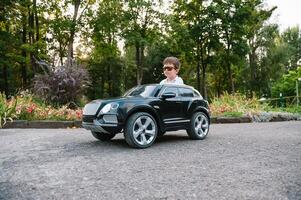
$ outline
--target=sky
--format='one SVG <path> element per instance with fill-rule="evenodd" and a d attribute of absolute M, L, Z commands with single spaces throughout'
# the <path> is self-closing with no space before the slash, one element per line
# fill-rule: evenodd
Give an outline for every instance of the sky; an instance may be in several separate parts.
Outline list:
<path fill-rule="evenodd" d="M 283 32 L 286 28 L 298 25 L 301 29 L 301 0 L 265 0 L 265 2 L 269 8 L 275 6 L 277 6 L 277 8 L 274 12 L 270 19 L 270 22 L 277 23 L 280 27 L 280 31 Z"/>

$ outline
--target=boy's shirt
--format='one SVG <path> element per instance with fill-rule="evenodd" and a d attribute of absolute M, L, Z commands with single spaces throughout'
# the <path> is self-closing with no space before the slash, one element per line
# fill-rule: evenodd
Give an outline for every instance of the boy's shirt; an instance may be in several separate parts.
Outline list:
<path fill-rule="evenodd" d="M 175 76 L 177 77 L 173 80 L 169 81 L 167 81 L 167 78 L 161 81 L 160 84 L 184 84 L 183 80 L 181 80 L 183 79 L 178 76 Z"/>

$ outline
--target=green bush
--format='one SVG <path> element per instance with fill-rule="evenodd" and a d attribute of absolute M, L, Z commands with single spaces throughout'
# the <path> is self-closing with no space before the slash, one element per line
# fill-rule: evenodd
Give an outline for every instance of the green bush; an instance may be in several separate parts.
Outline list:
<path fill-rule="evenodd" d="M 2 127 L 8 120 L 12 121 L 14 116 L 15 116 L 15 112 L 17 103 L 16 99 L 14 102 L 13 100 L 9 101 L 6 98 L 5 94 L 0 93 L 0 128 L 2 128 Z"/>
<path fill-rule="evenodd" d="M 213 116 L 236 116 L 238 117 L 248 113 L 256 113 L 269 109 L 267 104 L 263 104 L 259 102 L 257 98 L 254 97 L 249 99 L 247 98 L 243 95 L 238 93 L 232 94 L 224 93 L 223 95 L 219 97 L 215 97 L 212 101 L 210 105 L 210 109 Z"/>
<path fill-rule="evenodd" d="M 279 112 L 285 112 L 294 113 L 301 114 L 301 106 L 298 106 L 294 105 L 296 106 L 291 106 L 283 108 L 275 108 L 271 109 L 272 111 Z"/>
<path fill-rule="evenodd" d="M 56 106 L 60 106 L 65 105 L 69 103 L 77 104 L 78 100 L 83 95 L 84 89 L 88 82 L 88 74 L 86 70 L 82 67 L 77 65 L 71 66 L 61 66 L 56 68 L 52 68 L 48 67 L 48 69 L 44 71 L 46 73 L 37 75 L 34 79 L 34 85 L 33 90 L 34 94 L 47 103 Z"/>
<path fill-rule="evenodd" d="M 288 72 L 288 74 L 283 75 L 283 76 L 280 80 L 273 84 L 272 89 L 272 96 L 275 97 L 279 97 L 279 95 L 281 92 L 284 97 L 289 96 L 296 96 L 296 80 L 301 77 L 301 67 L 299 67 L 295 70 L 292 70 Z M 301 83 L 298 84 L 301 85 Z"/>
<path fill-rule="evenodd" d="M 243 113 L 241 112 L 225 112 L 221 115 L 227 117 L 239 117 L 243 116 Z"/>
<path fill-rule="evenodd" d="M 39 99 L 37 98 L 33 95 L 27 92 L 21 92 L 16 98 L 18 101 L 18 103 L 15 110 L 15 118 L 21 120 L 61 120 L 65 121 L 72 120 L 81 120 L 82 115 L 82 111 L 81 108 L 74 110 L 70 109 L 66 106 L 54 107 L 47 105 Z"/>
<path fill-rule="evenodd" d="M 49 120 L 66 121 L 81 120 L 82 116 L 82 109 L 78 108 L 77 110 L 73 110 L 67 107 L 66 105 L 64 106 L 54 108 L 46 104 L 27 91 L 21 91 L 17 96 L 7 100 L 4 94 L 0 93 L 0 128 L 2 128 L 4 124 L 8 121 L 12 121 L 13 119 L 20 120 Z"/>

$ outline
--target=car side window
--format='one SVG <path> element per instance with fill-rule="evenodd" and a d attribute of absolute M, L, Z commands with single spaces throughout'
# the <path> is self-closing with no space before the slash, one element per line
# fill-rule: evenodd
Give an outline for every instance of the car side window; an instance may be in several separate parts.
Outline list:
<path fill-rule="evenodd" d="M 193 91 L 195 97 L 200 97 L 200 95 L 197 91 Z"/>
<path fill-rule="evenodd" d="M 195 96 L 192 90 L 188 88 L 179 88 L 180 92 L 180 96 L 185 97 L 194 97 Z"/>
<path fill-rule="evenodd" d="M 168 87 L 166 88 L 165 88 L 164 92 L 161 94 L 166 93 L 170 93 L 171 92 L 176 94 L 176 97 L 179 96 L 178 93 L 178 89 L 175 87 Z"/>

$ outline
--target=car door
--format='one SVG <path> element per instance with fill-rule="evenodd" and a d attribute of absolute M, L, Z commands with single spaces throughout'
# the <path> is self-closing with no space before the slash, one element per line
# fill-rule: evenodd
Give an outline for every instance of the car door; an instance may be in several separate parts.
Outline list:
<path fill-rule="evenodd" d="M 181 97 L 179 96 L 179 92 L 177 87 L 169 86 L 167 87 L 166 87 L 160 95 L 161 96 L 165 93 L 172 93 L 176 94 L 176 96 L 172 98 L 162 99 L 161 97 L 160 106 L 160 114 L 164 123 L 167 125 L 169 124 L 178 123 L 176 122 L 182 119 L 182 106 Z"/>
<path fill-rule="evenodd" d="M 182 117 L 187 119 L 189 118 L 191 113 L 189 113 L 190 111 L 191 103 L 193 102 L 194 94 L 193 90 L 189 88 L 180 87 L 179 90 L 179 96 L 181 97 L 182 105 Z"/>

